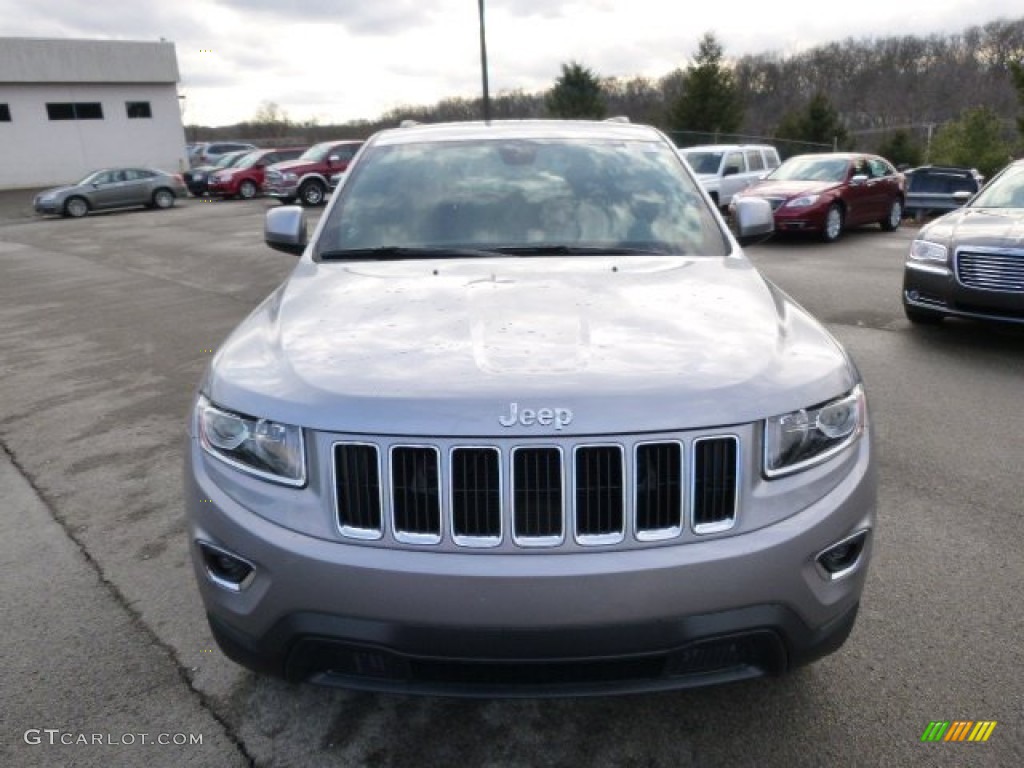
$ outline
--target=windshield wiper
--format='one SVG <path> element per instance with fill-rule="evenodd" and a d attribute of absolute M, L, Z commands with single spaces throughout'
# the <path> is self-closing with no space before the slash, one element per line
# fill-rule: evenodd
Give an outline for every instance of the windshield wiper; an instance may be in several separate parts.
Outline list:
<path fill-rule="evenodd" d="M 500 254 L 496 251 L 459 248 L 402 246 L 380 246 L 376 247 L 328 250 L 319 254 L 320 260 L 401 260 L 492 257 Z"/>
<path fill-rule="evenodd" d="M 679 255 L 666 249 L 654 247 L 641 248 L 615 245 L 589 246 L 558 244 L 540 244 L 528 246 L 507 246 L 494 248 L 497 253 L 519 256 L 578 255 L 667 255 L 671 253 Z"/>

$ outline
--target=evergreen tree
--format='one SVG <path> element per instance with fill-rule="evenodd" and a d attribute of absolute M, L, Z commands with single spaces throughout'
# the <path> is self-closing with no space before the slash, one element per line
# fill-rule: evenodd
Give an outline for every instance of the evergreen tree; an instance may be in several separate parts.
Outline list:
<path fill-rule="evenodd" d="M 837 111 L 833 108 L 827 96 L 819 90 L 812 98 L 803 111 L 787 113 L 776 128 L 775 136 L 779 138 L 832 146 L 842 148 L 848 145 L 848 134 Z"/>
<path fill-rule="evenodd" d="M 976 107 L 964 111 L 959 119 L 946 123 L 936 133 L 931 144 L 930 161 L 936 164 L 977 168 L 985 177 L 991 177 L 1011 159 L 1011 147 L 1005 139 L 999 115 L 989 107 Z"/>
<path fill-rule="evenodd" d="M 721 133 L 736 133 L 742 124 L 744 112 L 743 105 L 731 70 L 723 64 L 723 48 L 712 32 L 707 32 L 700 41 L 697 55 L 682 77 L 682 92 L 669 106 L 667 120 L 669 129 Z"/>
<path fill-rule="evenodd" d="M 562 73 L 546 96 L 545 101 L 549 113 L 556 117 L 574 119 L 600 119 L 606 115 L 606 104 L 600 80 L 593 71 L 577 62 L 562 63 Z"/>
<path fill-rule="evenodd" d="M 1015 61 L 1008 62 L 1012 81 L 1017 92 L 1018 100 L 1020 103 L 1020 114 L 1017 119 L 1018 138 L 1024 147 L 1024 60 L 1019 62 Z"/>
<path fill-rule="evenodd" d="M 896 165 L 917 166 L 921 164 L 922 156 L 922 149 L 907 130 L 897 130 L 883 141 L 878 149 L 878 153 Z"/>

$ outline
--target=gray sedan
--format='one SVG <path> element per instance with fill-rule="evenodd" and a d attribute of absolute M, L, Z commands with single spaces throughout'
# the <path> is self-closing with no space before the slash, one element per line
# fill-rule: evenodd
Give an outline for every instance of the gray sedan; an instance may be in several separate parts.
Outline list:
<path fill-rule="evenodd" d="M 37 213 L 81 217 L 93 210 L 139 206 L 164 209 L 172 207 L 178 197 L 187 197 L 187 190 L 181 176 L 150 168 L 110 168 L 92 172 L 72 185 L 44 190 L 34 197 L 34 208 Z"/>

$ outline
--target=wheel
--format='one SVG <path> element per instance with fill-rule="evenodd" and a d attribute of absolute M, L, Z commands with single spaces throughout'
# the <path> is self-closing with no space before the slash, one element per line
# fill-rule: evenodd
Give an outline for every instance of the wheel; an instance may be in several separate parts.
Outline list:
<path fill-rule="evenodd" d="M 166 209 L 172 207 L 175 203 L 175 196 L 171 191 L 165 188 L 161 188 L 154 191 L 152 200 L 155 207 L 161 209 Z"/>
<path fill-rule="evenodd" d="M 257 196 L 258 190 L 257 185 L 251 180 L 247 179 L 242 181 L 239 187 L 239 196 L 243 199 L 251 199 Z"/>
<path fill-rule="evenodd" d="M 887 217 L 880 222 L 881 230 L 891 232 L 899 228 L 902 219 L 903 211 L 902 201 L 898 198 L 893 200 L 890 205 Z"/>
<path fill-rule="evenodd" d="M 85 216 L 89 211 L 89 206 L 87 201 L 81 197 L 76 196 L 70 198 L 65 202 L 64 209 L 64 214 L 69 217 L 78 218 Z"/>
<path fill-rule="evenodd" d="M 834 202 L 829 208 L 826 214 L 824 227 L 821 234 L 822 239 L 826 242 L 832 242 L 838 239 L 843 229 L 843 213 L 840 206 Z"/>
<path fill-rule="evenodd" d="M 944 315 L 940 313 L 921 309 L 910 305 L 904 304 L 904 311 L 907 318 L 910 322 L 916 325 L 936 325 L 942 322 Z"/>
<path fill-rule="evenodd" d="M 310 207 L 321 205 L 325 199 L 325 190 L 323 185 L 317 181 L 306 181 L 299 190 L 299 197 L 303 205 Z"/>

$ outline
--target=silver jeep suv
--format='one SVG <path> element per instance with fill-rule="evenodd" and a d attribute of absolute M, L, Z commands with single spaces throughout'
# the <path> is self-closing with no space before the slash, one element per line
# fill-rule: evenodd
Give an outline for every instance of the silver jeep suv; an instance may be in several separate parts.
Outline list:
<path fill-rule="evenodd" d="M 670 141 L 653 128 L 619 123 L 537 121 L 404 127 L 374 135 L 354 160 L 308 243 L 302 209 L 284 206 L 267 212 L 266 243 L 301 256 L 291 276 L 220 347 L 200 384 L 190 422 L 185 475 L 189 540 L 200 590 L 214 636 L 227 656 L 261 673 L 353 688 L 453 695 L 568 695 L 678 688 L 776 674 L 836 650 L 851 632 L 866 576 L 875 522 L 876 482 L 865 398 L 858 370 L 833 337 L 751 265 Z M 769 204 L 751 199 L 736 206 L 739 237 L 771 231 Z"/>

